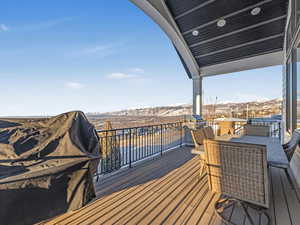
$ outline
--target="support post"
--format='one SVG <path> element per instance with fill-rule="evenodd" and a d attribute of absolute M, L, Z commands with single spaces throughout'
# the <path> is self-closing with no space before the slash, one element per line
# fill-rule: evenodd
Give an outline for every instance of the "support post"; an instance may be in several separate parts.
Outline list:
<path fill-rule="evenodd" d="M 197 115 L 202 116 L 202 77 L 198 76 L 199 77 L 193 77 L 193 115 Z"/>

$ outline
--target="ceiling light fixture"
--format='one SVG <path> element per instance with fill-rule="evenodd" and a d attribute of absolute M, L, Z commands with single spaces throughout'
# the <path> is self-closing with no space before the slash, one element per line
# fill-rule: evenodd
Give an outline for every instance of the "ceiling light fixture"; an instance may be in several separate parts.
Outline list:
<path fill-rule="evenodd" d="M 199 35 L 199 31 L 198 30 L 194 30 L 192 33 L 193 36 L 198 36 Z"/>
<path fill-rule="evenodd" d="M 257 7 L 251 10 L 251 14 L 254 16 L 260 14 L 261 10 L 261 8 L 259 7 Z"/>
<path fill-rule="evenodd" d="M 220 19 L 219 21 L 218 19 L 217 26 L 220 27 L 224 27 L 226 24 L 226 20 L 224 19 Z"/>

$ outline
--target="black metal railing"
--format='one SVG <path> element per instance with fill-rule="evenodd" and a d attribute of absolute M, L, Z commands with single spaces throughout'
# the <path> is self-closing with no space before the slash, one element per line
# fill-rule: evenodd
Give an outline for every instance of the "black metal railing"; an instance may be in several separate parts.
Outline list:
<path fill-rule="evenodd" d="M 102 155 L 97 172 L 97 175 L 110 173 L 118 170 L 123 167 L 131 167 L 135 163 L 152 157 L 161 155 L 166 151 L 176 147 L 182 146 L 184 137 L 185 136 L 183 126 L 183 122 L 178 122 L 176 123 L 172 123 L 155 125 L 129 128 L 106 130 L 98 131 L 100 146 L 102 151 Z M 246 122 L 239 122 L 235 123 L 234 131 L 234 135 L 242 135 L 244 130 L 243 129 L 244 124 L 248 123 L 256 125 L 268 125 L 270 128 L 270 135 L 273 137 L 277 137 L 281 140 L 281 122 L 277 120 L 272 121 L 270 120 L 266 121 L 262 120 L 250 120 Z M 211 126 L 213 129 L 216 136 L 219 136 L 220 126 L 219 121 L 212 120 L 206 121 L 206 125 Z"/>
<path fill-rule="evenodd" d="M 269 120 L 265 121 L 261 120 L 249 120 L 248 123 L 251 124 L 256 125 L 269 126 L 270 130 L 270 136 L 272 137 L 276 137 L 280 139 L 281 141 L 281 121 L 277 120 Z"/>
<path fill-rule="evenodd" d="M 269 126 L 270 128 L 270 136 L 273 137 L 279 138 L 281 141 L 281 121 L 277 120 L 268 120 L 263 118 L 261 118 L 256 119 L 251 119 L 246 122 L 235 122 L 233 135 L 242 135 L 244 131 L 244 126 L 246 123 L 256 125 Z M 206 125 L 212 127 L 216 136 L 219 136 L 220 126 L 220 121 L 212 120 L 206 122 Z"/>
<path fill-rule="evenodd" d="M 166 151 L 179 146 L 183 145 L 183 134 L 182 121 L 177 123 L 172 123 L 155 125 L 138 127 L 120 129 L 104 130 L 98 131 L 102 153 L 102 158 L 99 165 L 97 175 L 110 173 L 116 171 L 121 168 L 126 166 L 130 167 L 136 162 L 158 155 L 162 155 Z"/>

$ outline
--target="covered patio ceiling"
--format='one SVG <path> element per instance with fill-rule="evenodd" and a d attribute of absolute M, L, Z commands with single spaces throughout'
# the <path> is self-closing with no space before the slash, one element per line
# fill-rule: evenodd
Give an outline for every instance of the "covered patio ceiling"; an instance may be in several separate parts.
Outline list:
<path fill-rule="evenodd" d="M 215 75 L 281 64 L 283 60 L 283 56 L 284 36 L 288 5 L 288 0 L 142 0 L 131 0 L 157 22 L 167 34 L 173 43 L 187 71 L 189 77 Z"/>

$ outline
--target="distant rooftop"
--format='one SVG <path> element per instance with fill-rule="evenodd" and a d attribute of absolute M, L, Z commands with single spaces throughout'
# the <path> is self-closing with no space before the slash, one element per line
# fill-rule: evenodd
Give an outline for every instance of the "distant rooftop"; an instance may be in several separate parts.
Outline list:
<path fill-rule="evenodd" d="M 218 118 L 214 120 L 217 121 L 227 121 L 230 122 L 228 121 L 237 122 L 247 122 L 247 120 L 246 119 L 234 118 Z"/>

